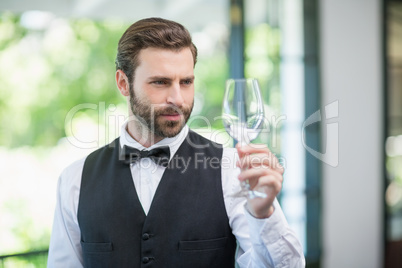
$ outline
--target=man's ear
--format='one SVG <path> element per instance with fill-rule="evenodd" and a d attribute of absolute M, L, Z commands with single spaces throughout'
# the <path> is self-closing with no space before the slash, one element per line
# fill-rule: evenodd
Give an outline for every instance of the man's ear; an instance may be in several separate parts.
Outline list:
<path fill-rule="evenodd" d="M 115 77 L 117 86 L 119 90 L 123 96 L 129 96 L 129 83 L 128 79 L 126 75 L 123 71 L 119 69 L 119 70 L 116 71 L 116 73 Z"/>

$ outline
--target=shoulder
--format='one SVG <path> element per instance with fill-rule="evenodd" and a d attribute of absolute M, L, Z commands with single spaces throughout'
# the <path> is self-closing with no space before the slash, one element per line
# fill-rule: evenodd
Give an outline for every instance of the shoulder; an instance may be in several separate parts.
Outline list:
<path fill-rule="evenodd" d="M 84 166 L 87 161 L 101 157 L 105 154 L 111 151 L 114 147 L 119 145 L 119 137 L 109 144 L 99 148 L 90 153 L 86 156 L 80 159 L 75 161 L 69 165 L 62 171 L 61 176 L 62 179 L 68 181 L 74 180 L 78 177 L 81 177 Z"/>
<path fill-rule="evenodd" d="M 61 192 L 65 191 L 69 192 L 71 190 L 79 191 L 80 186 L 81 184 L 82 174 L 85 166 L 88 161 L 92 161 L 101 157 L 112 148 L 117 144 L 118 146 L 118 138 L 111 143 L 96 150 L 92 152 L 86 156 L 72 163 L 65 168 L 62 172 L 59 179 L 59 187 Z"/>
<path fill-rule="evenodd" d="M 115 147 L 120 146 L 119 138 L 118 138 L 116 139 L 110 143 L 94 151 L 87 156 L 85 160 L 84 167 L 84 172 L 88 171 L 88 169 L 91 173 L 93 170 L 97 170 L 101 168 L 105 165 L 107 165 L 113 155 L 113 153 L 119 152 L 120 150 L 115 151 Z"/>
<path fill-rule="evenodd" d="M 207 149 L 208 148 L 214 150 L 218 150 L 218 151 L 222 150 L 222 144 L 220 144 L 209 139 L 197 133 L 192 130 L 189 130 L 189 132 L 186 138 L 187 143 L 195 148 L 203 149 Z"/>
<path fill-rule="evenodd" d="M 66 167 L 62 172 L 60 176 L 59 183 L 61 188 L 63 189 L 76 187 L 80 185 L 83 168 L 87 157 L 80 158 L 82 159 L 77 160 Z"/>

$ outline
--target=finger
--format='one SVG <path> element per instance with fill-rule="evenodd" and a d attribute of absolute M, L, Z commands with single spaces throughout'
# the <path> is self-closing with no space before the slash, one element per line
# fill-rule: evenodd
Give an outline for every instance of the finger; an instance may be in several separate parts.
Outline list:
<path fill-rule="evenodd" d="M 266 153 L 270 152 L 268 148 L 265 144 L 251 144 L 241 145 L 240 143 L 236 143 L 236 148 L 238 152 L 239 158 L 241 158 L 247 155 L 257 153 Z"/>
<path fill-rule="evenodd" d="M 257 154 L 247 155 L 242 158 L 237 162 L 237 166 L 243 169 L 248 168 L 253 168 L 261 166 L 265 166 L 275 170 L 280 173 L 283 174 L 284 170 L 283 166 L 280 164 L 276 156 L 272 153 L 267 154 L 263 153 L 259 153 Z"/>
<path fill-rule="evenodd" d="M 255 168 L 253 169 L 248 169 L 244 171 L 239 174 L 238 178 L 240 181 L 244 181 L 248 180 L 252 188 L 256 186 L 257 184 L 261 184 L 260 182 L 261 178 L 273 176 L 275 178 L 281 183 L 282 183 L 283 179 L 282 175 L 279 173 L 271 169 L 263 168 Z"/>
<path fill-rule="evenodd" d="M 269 174 L 269 172 L 268 172 L 262 168 L 256 168 L 254 169 L 247 169 L 243 171 L 238 175 L 238 179 L 241 181 L 249 180 L 250 181 L 258 180 L 259 177 L 265 176 Z"/>
<path fill-rule="evenodd" d="M 242 146 L 241 147 L 240 143 L 237 143 L 236 146 L 236 150 L 237 148 L 238 155 L 240 159 L 244 157 L 245 155 L 246 157 L 246 155 L 242 149 L 241 148 L 245 146 Z M 246 146 L 248 145 L 244 145 Z"/>
<path fill-rule="evenodd" d="M 266 194 L 270 196 L 271 198 L 276 196 L 280 191 L 282 187 L 282 181 L 280 177 L 274 174 L 270 174 L 260 177 L 259 177 L 258 181 L 257 179 L 253 180 L 248 180 L 250 187 L 251 190 L 255 190 L 266 193 Z"/>
<path fill-rule="evenodd" d="M 267 188 L 277 194 L 281 190 L 282 186 L 282 180 L 280 175 L 280 177 L 275 175 L 276 174 L 270 174 L 259 178 L 258 182 L 255 186 L 255 188 Z"/>
<path fill-rule="evenodd" d="M 239 156 L 242 156 L 250 154 L 259 153 L 269 153 L 271 152 L 268 147 L 264 144 L 249 144 L 242 146 L 239 145 L 241 144 L 237 144 L 236 147 L 239 153 Z"/>

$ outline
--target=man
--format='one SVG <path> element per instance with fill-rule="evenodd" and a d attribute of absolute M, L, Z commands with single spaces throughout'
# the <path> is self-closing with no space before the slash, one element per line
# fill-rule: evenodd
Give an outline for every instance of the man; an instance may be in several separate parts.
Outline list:
<path fill-rule="evenodd" d="M 130 119 L 123 125 L 121 136 L 109 145 L 99 149 L 65 169 L 59 180 L 57 204 L 49 252 L 48 267 L 234 267 L 236 261 L 240 267 L 304 267 L 304 259 L 301 246 L 294 234 L 289 228 L 278 203 L 275 199 L 281 188 L 283 170 L 275 157 L 266 147 L 246 146 L 237 148 L 239 158 L 237 162 L 236 149 L 222 147 L 192 132 L 185 124 L 191 113 L 194 97 L 194 71 L 197 55 L 197 51 L 187 30 L 181 24 L 158 18 L 151 18 L 138 21 L 128 28 L 119 41 L 116 63 L 116 81 L 119 92 L 128 99 Z M 265 192 L 268 197 L 249 200 L 232 196 L 240 189 L 240 181 L 249 180 L 251 187 Z M 236 254 L 236 239 L 239 246 Z"/>

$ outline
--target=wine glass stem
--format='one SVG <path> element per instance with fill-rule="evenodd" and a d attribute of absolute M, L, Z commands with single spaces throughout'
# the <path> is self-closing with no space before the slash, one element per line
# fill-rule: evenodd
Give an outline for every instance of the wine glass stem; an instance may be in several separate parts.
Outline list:
<path fill-rule="evenodd" d="M 248 178 L 247 180 L 243 181 L 242 180 L 242 185 L 246 190 L 250 191 L 251 189 Z"/>
<path fill-rule="evenodd" d="M 247 180 L 241 182 L 241 187 L 247 191 L 248 198 L 250 199 L 259 198 L 263 198 L 267 197 L 267 194 L 263 192 L 260 192 L 256 190 L 252 190 L 248 179 L 245 179 Z M 239 142 L 241 146 L 246 145 L 246 144 L 239 141 Z M 244 170 L 247 170 L 248 168 L 249 167 L 245 167 Z"/>

